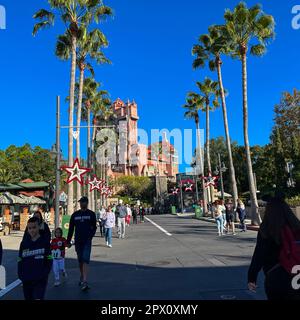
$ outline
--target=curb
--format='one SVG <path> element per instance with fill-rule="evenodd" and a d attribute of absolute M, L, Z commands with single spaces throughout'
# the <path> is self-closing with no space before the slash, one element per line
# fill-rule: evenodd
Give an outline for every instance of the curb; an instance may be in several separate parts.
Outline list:
<path fill-rule="evenodd" d="M 252 231 L 254 231 L 258 232 L 259 230 L 259 226 L 252 225 L 248 224 L 246 224 L 247 228 L 247 230 Z M 200 218 L 193 217 L 194 219 L 204 221 L 206 222 L 215 223 L 215 220 L 211 218 L 200 217 Z M 235 227 L 238 228 L 239 228 L 239 223 L 235 223 Z"/>

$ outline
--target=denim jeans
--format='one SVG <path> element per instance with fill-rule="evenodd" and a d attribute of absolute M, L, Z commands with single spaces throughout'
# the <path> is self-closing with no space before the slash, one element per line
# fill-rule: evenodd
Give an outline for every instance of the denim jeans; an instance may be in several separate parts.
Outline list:
<path fill-rule="evenodd" d="M 112 228 L 105 228 L 105 239 L 108 243 L 108 245 L 112 245 Z"/>
<path fill-rule="evenodd" d="M 125 230 L 126 226 L 125 222 L 125 218 L 122 218 L 118 217 L 118 231 L 119 237 L 120 235 L 123 239 L 125 236 Z"/>
<path fill-rule="evenodd" d="M 247 229 L 245 222 L 246 216 L 244 213 L 243 214 L 239 214 L 240 224 L 242 230 L 246 231 Z"/>
<path fill-rule="evenodd" d="M 226 213 L 222 213 L 223 225 L 225 230 L 225 228 L 227 223 L 226 222 Z"/>
<path fill-rule="evenodd" d="M 215 218 L 217 223 L 218 231 L 218 233 L 223 233 L 223 227 L 224 229 L 223 221 L 223 217 L 221 214 L 219 217 Z"/>

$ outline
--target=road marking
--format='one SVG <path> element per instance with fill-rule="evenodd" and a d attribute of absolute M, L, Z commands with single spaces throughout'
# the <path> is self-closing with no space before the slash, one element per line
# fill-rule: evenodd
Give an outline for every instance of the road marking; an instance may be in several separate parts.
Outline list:
<path fill-rule="evenodd" d="M 166 234 L 166 235 L 171 236 L 173 235 L 171 234 L 164 229 L 160 226 L 154 222 L 150 219 L 146 217 L 144 218 L 155 226 L 160 230 Z"/>
<path fill-rule="evenodd" d="M 9 285 L 4 289 L 0 291 L 0 298 L 1 298 L 8 293 L 18 286 L 22 283 L 21 280 L 18 279 Z"/>
<path fill-rule="evenodd" d="M 222 266 L 226 265 L 226 264 L 215 258 L 212 258 L 207 260 L 213 264 L 213 265 L 218 266 Z"/>

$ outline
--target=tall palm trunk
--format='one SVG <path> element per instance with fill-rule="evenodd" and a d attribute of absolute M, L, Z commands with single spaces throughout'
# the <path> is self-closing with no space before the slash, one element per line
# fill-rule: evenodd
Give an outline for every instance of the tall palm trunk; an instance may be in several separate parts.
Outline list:
<path fill-rule="evenodd" d="M 71 65 L 70 88 L 69 97 L 70 95 L 69 114 L 69 121 L 68 144 L 68 165 L 71 166 L 73 165 L 73 136 L 74 114 L 74 109 L 75 87 L 76 64 L 76 52 L 77 40 L 75 36 L 73 34 L 72 39 L 72 46 Z M 67 212 L 69 216 L 70 215 L 72 214 L 74 209 L 73 205 L 74 191 L 73 186 L 73 182 L 71 182 L 68 186 Z"/>
<path fill-rule="evenodd" d="M 208 175 L 211 175 L 212 173 L 211 167 L 210 148 L 210 118 L 209 101 L 206 101 L 206 152 L 208 171 Z M 210 199 L 207 199 L 211 201 L 209 202 L 214 202 L 214 188 L 213 186 L 209 186 Z"/>
<path fill-rule="evenodd" d="M 229 163 L 229 169 L 231 184 L 233 194 L 233 198 L 235 207 L 237 206 L 238 192 L 235 174 L 235 170 L 233 162 L 231 146 L 231 142 L 228 123 L 227 112 L 226 100 L 224 90 L 222 75 L 221 69 L 221 65 L 222 63 L 218 57 L 217 62 L 217 70 L 220 89 L 221 93 L 222 111 L 223 111 L 224 125 L 226 140 L 226 144 L 228 153 Z"/>
<path fill-rule="evenodd" d="M 202 157 L 202 154 L 201 149 L 202 151 L 201 145 L 200 128 L 199 119 L 196 119 L 197 136 L 198 150 L 198 154 L 200 165 L 200 169 L 202 172 L 202 176 L 204 176 L 204 165 Z M 203 210 L 205 216 L 207 213 L 207 199 L 206 195 L 205 184 L 204 179 L 201 179 L 202 188 L 203 194 Z"/>
<path fill-rule="evenodd" d="M 210 150 L 210 116 L 209 103 L 207 100 L 206 105 L 206 155 L 207 159 L 208 173 L 209 174 L 212 172 L 211 169 Z"/>
<path fill-rule="evenodd" d="M 95 117 L 93 117 L 92 125 L 93 123 L 92 132 L 91 150 L 91 164 L 94 172 L 96 172 L 94 153 L 94 144 L 96 136 L 95 123 Z M 96 209 L 96 192 L 97 191 L 93 190 L 91 199 L 92 201 L 92 205 L 91 207 L 94 212 Z"/>
<path fill-rule="evenodd" d="M 90 129 L 91 125 L 91 113 L 90 106 L 88 106 L 87 111 L 87 125 L 88 129 L 87 138 L 87 158 L 88 168 L 91 168 L 91 133 Z M 90 193 L 88 188 L 87 193 L 88 191 L 88 198 L 90 206 L 90 207 L 92 206 L 92 202 L 91 191 Z M 91 178 L 90 173 L 88 173 L 88 180 L 92 179 Z"/>
<path fill-rule="evenodd" d="M 81 123 L 82 105 L 83 88 L 84 84 L 84 66 L 80 64 L 80 75 L 79 88 L 78 99 L 77 118 L 77 130 L 78 134 L 76 144 L 76 157 L 79 161 L 80 163 L 80 131 L 81 131 L 80 127 Z M 80 208 L 80 204 L 78 202 L 78 201 L 81 197 L 82 192 L 80 183 L 77 183 L 77 202 L 76 200 L 77 206 L 77 210 L 81 209 Z"/>
<path fill-rule="evenodd" d="M 246 158 L 247 169 L 249 186 L 251 206 L 252 224 L 256 225 L 261 223 L 261 218 L 258 211 L 258 205 L 255 186 L 252 166 L 250 149 L 248 133 L 248 104 L 247 81 L 247 59 L 246 52 L 245 48 L 242 57 L 242 74 L 243 96 L 243 119 L 244 139 Z"/>

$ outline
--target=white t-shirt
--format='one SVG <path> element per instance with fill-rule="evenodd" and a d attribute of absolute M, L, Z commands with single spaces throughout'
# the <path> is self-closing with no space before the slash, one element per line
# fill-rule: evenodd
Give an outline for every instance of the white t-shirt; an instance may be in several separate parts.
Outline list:
<path fill-rule="evenodd" d="M 127 213 L 130 217 L 132 215 L 132 211 L 130 207 L 127 207 Z"/>
<path fill-rule="evenodd" d="M 215 212 L 215 216 L 218 217 L 223 214 L 224 211 L 226 210 L 224 205 L 217 205 Z"/>

